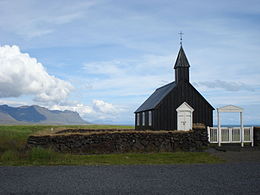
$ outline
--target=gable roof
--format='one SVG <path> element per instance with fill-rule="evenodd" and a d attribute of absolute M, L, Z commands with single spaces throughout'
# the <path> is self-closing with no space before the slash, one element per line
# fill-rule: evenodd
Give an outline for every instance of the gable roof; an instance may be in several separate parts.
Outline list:
<path fill-rule="evenodd" d="M 181 67 L 187 68 L 190 67 L 188 60 L 182 46 L 181 46 L 175 63 L 174 69 Z"/>
<path fill-rule="evenodd" d="M 176 109 L 177 113 L 179 111 L 189 111 L 193 112 L 195 110 L 186 102 L 184 102 Z"/>
<path fill-rule="evenodd" d="M 232 105 L 226 105 L 228 106 L 224 106 L 217 109 L 219 112 L 243 112 L 244 109 L 240 107 Z"/>
<path fill-rule="evenodd" d="M 158 88 L 157 88 L 151 96 L 135 111 L 136 112 L 134 113 L 148 110 L 153 109 L 157 106 L 166 95 L 169 94 L 170 91 L 176 87 L 176 83 L 174 82 L 173 82 Z"/>

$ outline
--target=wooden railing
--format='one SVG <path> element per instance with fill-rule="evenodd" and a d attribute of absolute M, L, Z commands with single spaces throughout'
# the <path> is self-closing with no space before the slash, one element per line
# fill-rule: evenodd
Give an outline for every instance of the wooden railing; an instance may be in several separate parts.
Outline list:
<path fill-rule="evenodd" d="M 253 140 L 253 127 L 243 127 L 243 132 L 242 130 L 241 132 L 241 127 L 221 127 L 221 132 L 218 131 L 218 127 L 207 127 L 208 131 L 208 138 L 210 143 L 218 143 L 219 146 L 221 146 L 221 143 L 241 143 L 242 148 L 244 145 L 244 143 L 251 143 L 251 147 L 252 146 L 254 145 Z"/>

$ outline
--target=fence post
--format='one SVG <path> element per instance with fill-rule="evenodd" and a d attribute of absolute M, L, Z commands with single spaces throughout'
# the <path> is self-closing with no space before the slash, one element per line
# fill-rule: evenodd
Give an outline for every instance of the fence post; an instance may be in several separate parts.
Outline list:
<path fill-rule="evenodd" d="M 254 127 L 252 127 L 254 126 L 250 127 L 250 133 L 251 145 L 253 148 L 254 144 Z"/>
<path fill-rule="evenodd" d="M 232 138 L 232 128 L 228 128 L 229 132 L 229 142 L 231 143 L 233 141 Z"/>
<path fill-rule="evenodd" d="M 211 142 L 210 137 L 210 128 L 211 127 L 207 126 L 208 138 L 209 144 Z"/>
<path fill-rule="evenodd" d="M 218 132 L 217 130 L 218 134 L 218 145 L 220 148 L 221 144 L 221 129 L 220 120 L 220 116 L 219 109 L 217 109 L 218 125 Z"/>
<path fill-rule="evenodd" d="M 241 137 L 240 135 L 241 139 L 241 147 L 244 147 L 244 134 L 243 121 L 243 116 L 241 111 L 240 113 L 240 124 L 241 128 L 240 126 L 241 132 Z"/>

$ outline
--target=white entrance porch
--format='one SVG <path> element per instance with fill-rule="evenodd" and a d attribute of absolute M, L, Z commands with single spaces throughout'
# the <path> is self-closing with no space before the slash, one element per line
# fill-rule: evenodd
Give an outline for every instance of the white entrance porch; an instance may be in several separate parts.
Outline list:
<path fill-rule="evenodd" d="M 218 127 L 208 127 L 208 138 L 210 143 L 218 143 L 219 146 L 221 146 L 221 143 L 241 143 L 242 148 L 243 147 L 245 142 L 246 143 L 251 143 L 252 147 L 254 145 L 253 140 L 253 127 L 244 127 L 243 124 L 243 108 L 238 107 L 233 105 L 228 105 L 223 107 L 217 108 Z M 221 123 L 220 114 L 222 112 L 236 112 L 240 113 L 240 127 L 221 127 Z"/>

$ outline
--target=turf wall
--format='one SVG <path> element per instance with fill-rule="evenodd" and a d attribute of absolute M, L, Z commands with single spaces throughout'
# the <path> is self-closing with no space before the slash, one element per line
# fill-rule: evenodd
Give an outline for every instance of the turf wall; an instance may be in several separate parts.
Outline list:
<path fill-rule="evenodd" d="M 207 133 L 205 129 L 195 129 L 197 130 L 185 131 L 162 131 L 158 132 L 144 131 L 139 131 L 105 132 L 106 131 L 100 132 L 82 133 L 72 132 L 63 134 L 59 134 L 40 136 L 31 136 L 28 138 L 27 145 L 29 147 L 36 147 L 38 146 L 46 148 L 52 147 L 55 151 L 64 152 L 87 154 L 92 153 L 113 153 L 136 152 L 163 152 L 186 151 L 195 151 L 200 150 L 203 146 L 207 146 L 208 142 Z"/>

